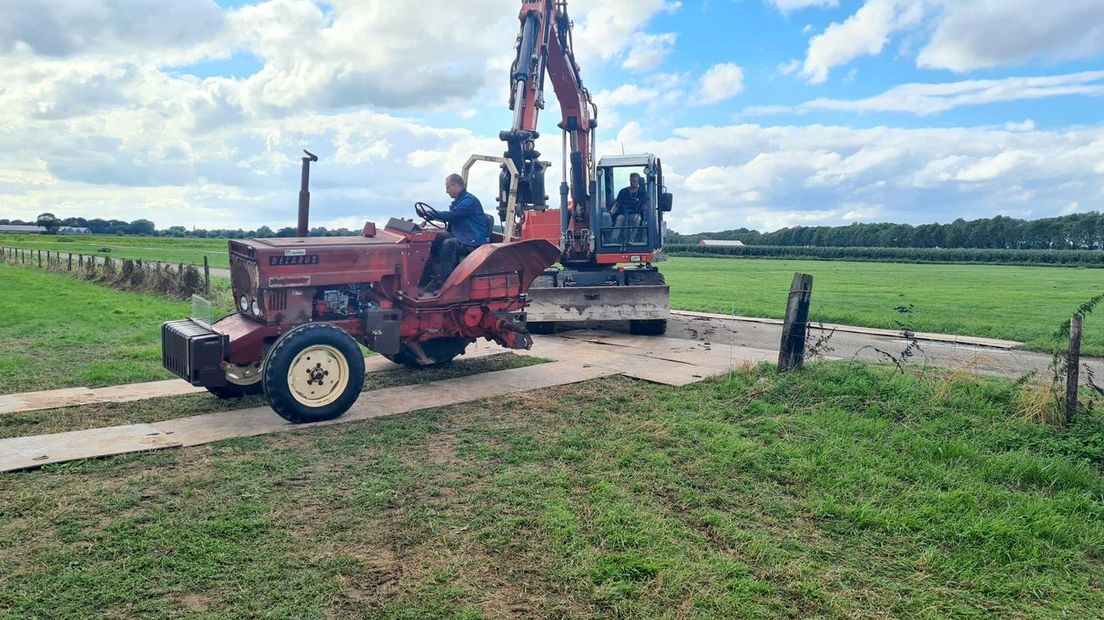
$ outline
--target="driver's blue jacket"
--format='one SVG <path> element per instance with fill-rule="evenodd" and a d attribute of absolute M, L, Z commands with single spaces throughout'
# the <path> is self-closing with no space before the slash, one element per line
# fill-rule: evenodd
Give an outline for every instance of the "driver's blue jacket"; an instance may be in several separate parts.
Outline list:
<path fill-rule="evenodd" d="M 441 218 L 448 223 L 448 229 L 462 245 L 472 249 L 490 241 L 490 223 L 484 212 L 480 202 L 475 196 L 464 190 L 456 198 L 450 205 L 449 211 L 440 213 Z"/>

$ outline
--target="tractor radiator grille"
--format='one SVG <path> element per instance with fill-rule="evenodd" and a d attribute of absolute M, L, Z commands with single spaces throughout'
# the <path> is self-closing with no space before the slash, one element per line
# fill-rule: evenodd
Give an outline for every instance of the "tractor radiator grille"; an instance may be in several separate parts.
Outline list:
<path fill-rule="evenodd" d="M 284 311 L 287 307 L 287 289 L 277 289 L 267 291 L 264 307 L 266 311 Z"/>

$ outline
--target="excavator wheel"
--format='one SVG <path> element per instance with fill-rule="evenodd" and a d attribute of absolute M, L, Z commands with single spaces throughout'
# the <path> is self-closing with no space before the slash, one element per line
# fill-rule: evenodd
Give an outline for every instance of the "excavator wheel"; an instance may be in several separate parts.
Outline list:
<path fill-rule="evenodd" d="M 364 358 L 356 341 L 341 328 L 325 323 L 309 323 L 295 328 L 280 337 L 269 351 L 263 367 L 262 385 L 269 404 L 280 416 L 293 423 L 310 423 L 337 418 L 346 412 L 359 397 L 365 378 Z"/>
<path fill-rule="evenodd" d="M 631 334 L 638 335 L 644 335 L 655 336 L 662 335 L 666 332 L 667 326 L 667 319 L 654 319 L 652 320 L 631 320 L 629 323 L 629 330 Z"/>
<path fill-rule="evenodd" d="M 435 366 L 447 363 L 457 356 L 463 353 L 472 341 L 466 338 L 458 337 L 444 337 L 430 340 L 422 343 L 422 348 L 428 358 L 432 360 L 432 364 L 425 364 L 419 363 L 417 354 L 405 344 L 398 354 L 383 354 L 386 358 L 397 364 L 418 368 L 430 366 Z"/>
<path fill-rule="evenodd" d="M 541 335 L 548 335 L 556 333 L 557 324 L 554 322 L 527 322 L 526 326 L 527 330 L 530 334 Z"/>

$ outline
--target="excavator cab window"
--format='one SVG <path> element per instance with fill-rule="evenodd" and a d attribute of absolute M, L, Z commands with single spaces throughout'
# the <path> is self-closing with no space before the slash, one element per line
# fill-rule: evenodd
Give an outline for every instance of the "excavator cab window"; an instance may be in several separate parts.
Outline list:
<path fill-rule="evenodd" d="M 628 165 L 598 169 L 598 194 L 599 198 L 598 221 L 600 247 L 599 251 L 616 252 L 647 251 L 652 245 L 649 222 L 655 218 L 655 173 L 646 166 Z M 618 198 L 622 193 L 631 199 L 639 198 L 640 202 L 631 206 L 618 204 Z M 632 190 L 632 178 L 634 174 L 640 177 L 637 188 Z"/>

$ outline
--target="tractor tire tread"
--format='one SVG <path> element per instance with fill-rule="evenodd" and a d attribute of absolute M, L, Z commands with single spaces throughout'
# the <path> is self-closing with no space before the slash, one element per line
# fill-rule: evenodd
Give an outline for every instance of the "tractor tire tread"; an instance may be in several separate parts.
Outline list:
<path fill-rule="evenodd" d="M 261 384 L 268 403 L 278 415 L 295 424 L 315 422 L 334 419 L 344 414 L 359 397 L 365 378 L 364 358 L 355 339 L 341 328 L 325 323 L 309 323 L 295 328 L 281 336 L 272 347 L 266 358 Z M 312 411 L 294 399 L 287 386 L 288 365 L 292 362 L 296 353 L 308 344 L 327 344 L 334 347 L 345 356 L 349 368 L 350 378 L 344 392 L 336 401 Z M 304 340 L 308 341 L 300 345 L 299 341 Z"/>

